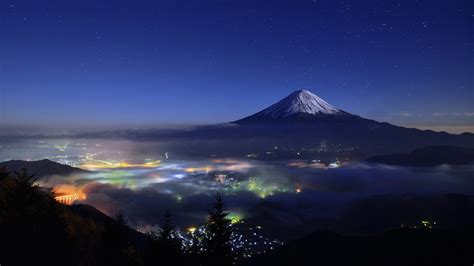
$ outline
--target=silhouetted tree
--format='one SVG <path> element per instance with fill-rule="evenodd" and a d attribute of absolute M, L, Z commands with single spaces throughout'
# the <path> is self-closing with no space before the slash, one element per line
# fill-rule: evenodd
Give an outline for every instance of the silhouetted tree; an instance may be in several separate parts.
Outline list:
<path fill-rule="evenodd" d="M 163 223 L 159 236 L 159 240 L 167 241 L 171 239 L 172 239 L 173 235 L 174 226 L 172 222 L 171 213 L 168 211 L 170 210 L 166 210 L 164 215 L 163 216 Z"/>
<path fill-rule="evenodd" d="M 159 233 L 152 231 L 149 233 L 148 238 L 146 250 L 146 265 L 156 265 L 160 262 L 166 262 L 171 261 L 178 265 L 182 265 L 184 261 L 183 256 L 184 256 L 183 251 L 182 243 L 181 239 L 179 235 L 175 230 L 172 220 L 171 213 L 167 210 L 163 217 L 163 224 Z"/>
<path fill-rule="evenodd" d="M 206 258 L 206 265 L 232 265 L 236 255 L 233 250 L 231 241 L 233 230 L 231 224 L 231 220 L 227 218 L 228 213 L 225 209 L 223 200 L 219 193 L 216 193 L 215 202 L 213 209 L 209 211 L 209 216 L 207 224 L 207 236 L 205 240 Z"/>
<path fill-rule="evenodd" d="M 104 229 L 101 238 L 101 242 L 98 254 L 99 258 L 98 260 L 100 265 L 139 265 L 139 259 L 136 251 L 131 244 L 129 238 L 130 227 L 129 226 L 123 211 L 119 210 L 115 216 L 115 220 L 106 222 L 104 225 Z"/>
<path fill-rule="evenodd" d="M 129 225 L 124 212 L 121 208 L 116 214 L 115 217 L 115 221 L 120 225 L 121 225 L 124 230 L 128 229 L 129 227 Z"/>
<path fill-rule="evenodd" d="M 0 168 L 0 264 L 11 265 L 141 265 L 139 255 L 131 244 L 130 236 L 133 232 L 129 225 L 123 212 L 118 213 L 116 222 L 111 219 L 104 224 L 96 224 L 93 220 L 85 219 L 75 214 L 66 206 L 56 201 L 52 190 L 38 186 L 34 175 L 29 175 L 25 168 L 13 175 Z"/>
<path fill-rule="evenodd" d="M 43 189 L 36 184 L 36 179 L 34 175 L 29 175 L 25 168 L 22 171 L 12 176 L 2 173 L 0 180 L 0 234 L 1 238 L 0 245 L 2 263 L 16 265 L 24 265 L 29 264 L 34 260 L 35 264 L 64 265 L 70 260 L 72 251 L 64 217 L 64 210 L 63 206 L 55 201 L 54 196 L 51 190 Z M 54 260 L 47 259 L 46 254 L 54 254 Z"/>

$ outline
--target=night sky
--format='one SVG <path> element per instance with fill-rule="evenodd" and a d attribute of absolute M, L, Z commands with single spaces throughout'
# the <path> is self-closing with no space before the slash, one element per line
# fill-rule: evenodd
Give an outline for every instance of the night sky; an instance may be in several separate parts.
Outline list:
<path fill-rule="evenodd" d="M 328 1 L 313 0 L 287 1 L 202 0 L 188 1 L 108 1 L 101 0 L 61 1 L 5 1 L 0 2 L 0 125 L 60 125 L 121 126 L 216 123 L 235 120 L 260 110 L 297 89 L 306 88 L 338 108 L 366 117 L 397 124 L 455 131 L 460 129 L 474 131 L 474 1 Z"/>

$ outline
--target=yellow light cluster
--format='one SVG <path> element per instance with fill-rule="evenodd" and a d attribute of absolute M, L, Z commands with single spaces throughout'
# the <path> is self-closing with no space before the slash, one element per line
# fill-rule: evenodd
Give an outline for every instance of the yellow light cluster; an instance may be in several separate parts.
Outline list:
<path fill-rule="evenodd" d="M 54 187 L 54 193 L 58 196 L 55 196 L 55 200 L 64 204 L 71 205 L 74 201 L 79 200 L 84 200 L 86 199 L 86 195 L 82 191 L 82 189 L 71 185 L 58 185 Z"/>
<path fill-rule="evenodd" d="M 294 162 L 288 163 L 288 166 L 292 167 L 303 168 L 308 168 L 321 169 L 325 169 L 328 167 L 323 164 L 318 162 L 313 163 L 309 163 L 302 161 L 296 161 L 298 162 Z"/>
<path fill-rule="evenodd" d="M 70 205 L 75 201 L 78 200 L 84 200 L 86 199 L 86 195 L 82 193 L 73 193 L 75 194 L 71 194 L 58 196 L 55 197 L 55 200 L 63 204 Z"/>
<path fill-rule="evenodd" d="M 205 166 L 207 167 L 193 167 L 187 168 L 186 167 L 185 172 L 191 173 L 198 172 L 208 172 L 213 170 L 214 169 L 210 166 Z"/>
<path fill-rule="evenodd" d="M 83 164 L 79 167 L 89 169 L 107 169 L 128 168 L 154 168 L 159 166 L 161 162 L 162 161 L 158 160 L 156 161 L 150 161 L 143 163 L 136 163 L 120 162 L 98 161 L 94 161 L 87 163 Z"/>

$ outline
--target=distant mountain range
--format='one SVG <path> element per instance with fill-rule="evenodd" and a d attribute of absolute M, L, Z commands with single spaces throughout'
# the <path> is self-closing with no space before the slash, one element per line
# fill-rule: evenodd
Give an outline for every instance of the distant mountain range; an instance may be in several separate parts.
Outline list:
<path fill-rule="evenodd" d="M 42 160 L 34 161 L 13 160 L 2 162 L 0 162 L 0 168 L 4 168 L 10 173 L 22 171 L 23 168 L 26 168 L 29 174 L 35 175 L 38 178 L 45 176 L 54 175 L 59 175 L 64 176 L 72 174 L 87 173 L 88 171 L 78 168 L 72 167 L 68 165 L 60 164 L 47 159 Z"/>
<path fill-rule="evenodd" d="M 392 152 L 407 152 L 420 147 L 435 145 L 446 145 L 466 147 L 474 147 L 474 134 L 464 133 L 459 135 L 402 127 L 361 117 L 339 109 L 328 103 L 316 95 L 306 90 L 299 90 L 292 93 L 280 101 L 261 111 L 239 120 L 229 123 L 199 127 L 192 130 L 152 136 L 142 135 L 142 138 L 156 137 L 157 138 L 182 141 L 187 140 L 211 142 L 210 150 L 217 152 L 232 149 L 237 152 L 255 152 L 267 150 L 274 146 L 285 147 L 289 150 L 321 148 L 325 150 L 353 150 L 365 154 L 380 154 Z"/>
<path fill-rule="evenodd" d="M 162 141 L 167 149 L 191 155 L 205 155 L 216 154 L 222 156 L 240 156 L 246 154 L 267 153 L 275 147 L 279 148 L 278 152 L 285 158 L 292 158 L 297 152 L 302 156 L 306 153 L 308 159 L 316 154 L 345 151 L 345 154 L 357 153 L 359 158 L 365 158 L 367 155 L 408 152 L 421 147 L 437 145 L 444 145 L 474 148 L 474 134 L 466 133 L 458 135 L 419 129 L 402 127 L 361 117 L 337 108 L 307 90 L 299 90 L 292 93 L 278 102 L 263 110 L 247 117 L 232 122 L 214 125 L 196 127 L 191 129 L 166 131 L 156 130 L 133 130 L 111 131 L 100 133 L 83 134 L 79 137 L 109 137 L 127 138 L 139 140 L 153 140 Z"/>
<path fill-rule="evenodd" d="M 407 166 L 434 166 L 443 164 L 460 165 L 474 163 L 474 149 L 468 148 L 448 146 L 431 146 L 417 149 L 410 153 L 404 154 L 399 154 L 379 155 L 370 157 L 367 161 L 372 162 L 394 165 Z"/>

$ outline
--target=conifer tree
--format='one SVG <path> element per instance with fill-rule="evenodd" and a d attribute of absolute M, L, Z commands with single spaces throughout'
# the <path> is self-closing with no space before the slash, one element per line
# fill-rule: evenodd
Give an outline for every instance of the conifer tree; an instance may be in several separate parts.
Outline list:
<path fill-rule="evenodd" d="M 219 193 L 216 193 L 215 202 L 213 209 L 209 211 L 209 216 L 207 226 L 207 237 L 205 242 L 205 246 L 208 260 L 206 265 L 232 265 L 235 257 L 235 252 L 233 251 L 231 239 L 232 237 L 233 229 L 231 225 L 231 220 L 226 217 L 230 214 L 226 211 L 223 200 Z"/>

